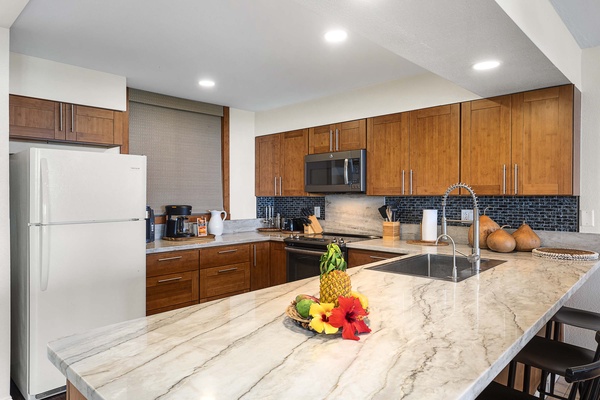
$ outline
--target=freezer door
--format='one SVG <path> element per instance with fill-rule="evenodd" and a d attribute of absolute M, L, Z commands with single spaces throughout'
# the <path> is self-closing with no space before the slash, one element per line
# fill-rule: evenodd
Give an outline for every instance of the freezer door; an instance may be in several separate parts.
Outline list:
<path fill-rule="evenodd" d="M 50 223 L 51 224 L 92 221 L 111 221 L 138 218 L 145 219 L 146 191 L 146 157 L 142 156 L 32 148 L 28 152 L 30 196 L 30 223 Z"/>
<path fill-rule="evenodd" d="M 98 327 L 145 316 L 145 221 L 140 221 L 46 226 L 33 226 L 29 228 L 30 270 L 29 295 L 30 299 L 29 356 L 29 394 L 38 394 L 65 385 L 65 377 L 52 365 L 47 356 L 47 343 L 59 338 Z"/>

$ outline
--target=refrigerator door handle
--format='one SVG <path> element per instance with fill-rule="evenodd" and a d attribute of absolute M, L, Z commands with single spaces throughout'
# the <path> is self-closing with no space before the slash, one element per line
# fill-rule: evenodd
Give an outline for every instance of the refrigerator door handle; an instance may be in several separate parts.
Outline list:
<path fill-rule="evenodd" d="M 40 159 L 41 177 L 41 216 L 40 239 L 40 287 L 43 292 L 48 288 L 49 273 L 49 255 L 50 250 L 49 245 L 49 238 L 48 213 L 49 192 L 48 173 L 48 163 L 46 158 Z"/>

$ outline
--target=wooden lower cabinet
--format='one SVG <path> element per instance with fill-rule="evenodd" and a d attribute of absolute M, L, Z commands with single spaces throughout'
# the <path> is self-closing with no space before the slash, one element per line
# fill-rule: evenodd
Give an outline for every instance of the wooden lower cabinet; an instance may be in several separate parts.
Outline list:
<path fill-rule="evenodd" d="M 286 283 L 287 281 L 286 254 L 285 250 L 286 244 L 283 242 L 270 242 L 270 286 L 273 286 Z"/>
<path fill-rule="evenodd" d="M 260 242 L 258 243 L 254 243 L 250 245 L 251 249 L 251 271 L 250 276 L 251 280 L 250 289 L 251 291 L 262 289 L 271 286 L 270 281 L 270 242 Z"/>
<path fill-rule="evenodd" d="M 200 302 L 204 302 L 226 297 L 250 291 L 250 262 L 232 264 L 209 268 L 200 269 Z"/>
<path fill-rule="evenodd" d="M 146 314 L 150 315 L 199 303 L 199 250 L 187 250 L 150 254 L 146 258 Z"/>
<path fill-rule="evenodd" d="M 350 268 L 384 260 L 393 258 L 401 256 L 406 254 L 398 253 L 392 253 L 388 252 L 374 251 L 355 249 L 348 249 L 348 267 Z"/>

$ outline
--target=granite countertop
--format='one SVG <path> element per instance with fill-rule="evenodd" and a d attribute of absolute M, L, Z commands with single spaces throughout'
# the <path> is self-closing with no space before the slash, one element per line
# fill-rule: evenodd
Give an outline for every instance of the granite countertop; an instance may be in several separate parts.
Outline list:
<path fill-rule="evenodd" d="M 232 245 L 265 241 L 283 241 L 285 235 L 279 232 L 271 233 L 263 233 L 254 231 L 244 232 L 228 234 L 224 234 L 220 236 L 216 236 L 214 241 L 205 242 L 202 238 L 192 238 L 188 240 L 177 241 L 161 240 L 160 239 L 146 245 L 146 254 L 158 253 L 170 251 L 197 249 L 217 246 Z"/>
<path fill-rule="evenodd" d="M 350 269 L 353 287 L 369 297 L 371 334 L 362 334 L 359 341 L 342 340 L 338 335 L 318 335 L 298 327 L 285 316 L 285 309 L 298 293 L 318 294 L 319 278 L 311 278 L 106 327 L 49 343 L 49 358 L 89 400 L 106 399 L 232 399 L 236 398 L 327 399 L 349 398 L 370 399 L 471 399 L 485 387 L 523 346 L 600 266 L 600 262 L 559 262 L 535 257 L 530 253 L 499 254 L 482 251 L 482 256 L 508 260 L 501 265 L 458 283 L 379 272 L 360 267 Z M 415 253 L 428 252 L 451 253 L 451 247 L 424 247 L 409 245 L 402 241 L 392 243 L 381 240 L 355 243 L 349 247 Z M 469 251 L 468 246 L 457 246 L 463 252 Z"/>

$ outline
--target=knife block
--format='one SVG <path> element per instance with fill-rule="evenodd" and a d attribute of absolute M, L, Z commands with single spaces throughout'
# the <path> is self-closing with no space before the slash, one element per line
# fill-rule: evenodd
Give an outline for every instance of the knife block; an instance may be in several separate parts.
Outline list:
<path fill-rule="evenodd" d="M 383 239 L 386 240 L 399 240 L 400 238 L 400 223 L 399 221 L 391 222 L 384 221 L 383 224 Z"/>

